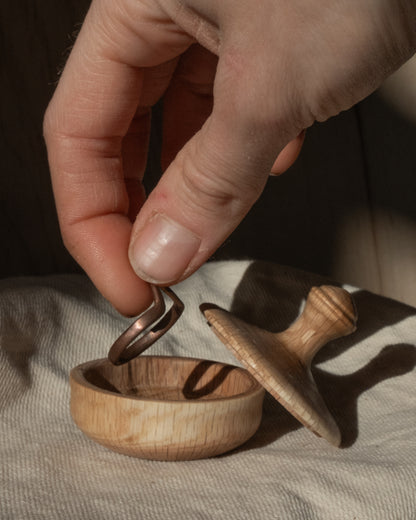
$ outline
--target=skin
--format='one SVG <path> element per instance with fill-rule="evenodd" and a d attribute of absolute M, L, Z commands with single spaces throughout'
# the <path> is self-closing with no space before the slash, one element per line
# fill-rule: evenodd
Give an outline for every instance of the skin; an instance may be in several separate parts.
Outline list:
<path fill-rule="evenodd" d="M 198 269 L 242 220 L 260 194 L 270 173 L 280 174 L 294 162 L 301 148 L 306 128 L 346 110 L 376 89 L 384 79 L 412 56 L 416 48 L 416 8 L 414 0 L 264 0 L 260 3 L 249 0 L 93 0 L 89 11 L 45 116 L 44 128 L 54 192 L 62 234 L 67 247 L 105 297 L 123 314 L 136 315 L 151 303 L 148 282 L 174 284 Z M 141 184 L 147 156 L 151 107 L 164 95 L 164 126 L 162 163 L 165 173 L 147 200 Z M 169 224 L 174 241 L 145 270 L 140 264 L 140 251 L 155 238 L 161 222 Z"/>

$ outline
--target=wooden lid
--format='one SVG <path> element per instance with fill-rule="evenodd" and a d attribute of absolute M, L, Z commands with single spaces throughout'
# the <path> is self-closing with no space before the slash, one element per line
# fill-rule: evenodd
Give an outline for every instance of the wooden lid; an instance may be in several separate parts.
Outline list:
<path fill-rule="evenodd" d="M 270 394 L 274 396 L 291 414 L 314 433 L 336 446 L 341 445 L 341 434 L 316 385 L 310 368 L 312 359 L 319 349 L 330 341 L 353 332 L 356 328 L 357 316 L 355 306 L 349 293 L 341 288 L 331 286 L 313 287 L 308 296 L 303 313 L 287 330 L 279 333 L 272 333 L 251 324 L 246 323 L 230 313 L 213 305 L 203 303 L 201 310 L 214 332 Z"/>

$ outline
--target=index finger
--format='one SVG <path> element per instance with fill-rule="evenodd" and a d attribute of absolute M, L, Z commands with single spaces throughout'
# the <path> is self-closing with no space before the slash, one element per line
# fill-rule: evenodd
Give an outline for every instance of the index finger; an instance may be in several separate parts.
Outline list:
<path fill-rule="evenodd" d="M 130 264 L 127 254 L 132 225 L 128 216 L 129 200 L 125 184 L 122 159 L 122 141 L 142 100 L 145 69 L 168 61 L 192 44 L 191 38 L 179 30 L 153 2 L 148 5 L 144 2 L 114 2 L 110 0 L 96 0 L 92 4 L 46 114 L 44 128 L 53 187 L 62 235 L 68 249 L 104 296 L 108 299 L 124 314 L 138 314 L 150 303 L 150 293 L 148 285 L 137 277 Z"/>

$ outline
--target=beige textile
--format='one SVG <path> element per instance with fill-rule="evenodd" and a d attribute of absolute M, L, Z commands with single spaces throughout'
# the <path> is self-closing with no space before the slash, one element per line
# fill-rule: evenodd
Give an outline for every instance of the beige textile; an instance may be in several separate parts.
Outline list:
<path fill-rule="evenodd" d="M 268 395 L 265 401 L 263 420 L 257 435 L 238 450 L 217 458 L 188 462 L 158 462 L 135 459 L 113 453 L 89 440 L 72 423 L 69 413 L 69 369 L 82 362 L 106 356 L 109 346 L 131 321 L 118 315 L 82 275 L 59 275 L 51 277 L 5 279 L 0 285 L 0 519 L 179 519 L 256 519 L 358 519 L 415 519 L 416 459 L 415 367 L 416 361 L 416 308 L 352 288 L 359 313 L 359 329 L 354 335 L 332 343 L 318 354 L 314 370 L 316 381 L 339 425 L 343 436 L 343 449 L 333 448 L 304 428 Z M 151 353 L 197 357 L 237 363 L 208 327 L 198 309 L 202 302 L 214 302 L 248 320 L 271 330 L 283 330 L 295 319 L 310 287 L 327 281 L 314 275 L 267 263 L 242 261 L 212 263 L 175 288 L 186 306 L 183 317 L 160 342 L 151 349 Z"/>

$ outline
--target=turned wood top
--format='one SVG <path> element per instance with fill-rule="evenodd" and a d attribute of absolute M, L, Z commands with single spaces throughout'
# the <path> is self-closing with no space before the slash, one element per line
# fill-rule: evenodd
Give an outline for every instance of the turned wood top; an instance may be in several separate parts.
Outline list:
<path fill-rule="evenodd" d="M 333 445 L 339 446 L 341 442 L 340 432 L 317 387 L 310 368 L 312 360 L 317 351 L 330 341 L 353 332 L 356 328 L 357 317 L 354 303 L 348 292 L 340 288 L 331 286 L 313 287 L 309 294 L 302 315 L 286 330 L 279 333 L 273 333 L 243 321 L 225 310 L 204 304 L 201 309 L 213 331 L 265 388 L 295 417 L 317 435 L 324 438 Z"/>

